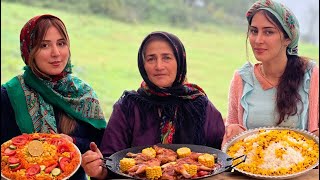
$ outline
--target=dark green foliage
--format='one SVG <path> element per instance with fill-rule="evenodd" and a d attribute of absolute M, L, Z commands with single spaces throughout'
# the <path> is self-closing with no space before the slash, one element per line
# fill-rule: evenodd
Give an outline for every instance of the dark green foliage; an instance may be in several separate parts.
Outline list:
<path fill-rule="evenodd" d="M 187 27 L 195 27 L 199 24 L 205 23 L 203 24 L 213 23 L 217 24 L 242 25 L 245 21 L 244 15 L 249 6 L 256 0 L 2 0 L 9 2 L 15 2 L 37 7 L 53 8 L 83 14 L 97 14 L 106 16 L 121 21 L 131 23 L 143 23 L 147 22 L 152 23 L 166 23 L 174 26 Z"/>

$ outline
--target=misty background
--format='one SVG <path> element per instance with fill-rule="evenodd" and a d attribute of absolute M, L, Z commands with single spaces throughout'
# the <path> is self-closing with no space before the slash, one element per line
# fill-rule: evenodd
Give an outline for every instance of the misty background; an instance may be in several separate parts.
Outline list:
<path fill-rule="evenodd" d="M 234 28 L 242 31 L 246 29 L 247 21 L 246 23 L 245 14 L 248 9 L 256 0 L 168 0 L 84 0 L 1 0 L 3 1 L 20 3 L 36 7 L 53 8 L 65 11 L 86 14 L 95 14 L 107 17 L 122 22 L 136 24 L 168 24 L 174 26 L 193 29 L 195 31 L 199 30 L 203 31 L 211 24 Z M 296 15 L 300 23 L 302 41 L 314 44 L 319 45 L 319 0 L 277 0 L 290 8 Z M 203 27 L 204 24 L 208 26 Z"/>
<path fill-rule="evenodd" d="M 137 54 L 141 41 L 149 32 L 161 30 L 170 32 L 178 36 L 186 47 L 188 69 L 187 73 L 188 81 L 196 84 L 203 88 L 209 98 L 225 118 L 227 114 L 229 85 L 235 70 L 239 68 L 247 61 L 255 62 L 254 57 L 246 40 L 247 24 L 245 13 L 256 0 L 1 0 L 1 84 L 5 83 L 18 74 L 23 73 L 24 64 L 21 58 L 19 36 L 21 28 L 32 17 L 42 14 L 54 14 L 63 20 L 67 27 L 71 42 L 73 74 L 91 85 L 98 95 L 101 104 L 107 121 L 112 113 L 113 104 L 119 99 L 124 90 L 136 90 L 140 85 L 142 80 L 137 65 Z M 319 64 L 319 2 L 315 0 L 277 0 L 286 4 L 295 14 L 299 20 L 301 33 L 299 45 L 299 55 L 311 58 Z"/>
<path fill-rule="evenodd" d="M 298 19 L 300 24 L 301 38 L 302 40 L 319 45 L 319 0 L 276 0 L 284 4 L 292 10 Z"/>

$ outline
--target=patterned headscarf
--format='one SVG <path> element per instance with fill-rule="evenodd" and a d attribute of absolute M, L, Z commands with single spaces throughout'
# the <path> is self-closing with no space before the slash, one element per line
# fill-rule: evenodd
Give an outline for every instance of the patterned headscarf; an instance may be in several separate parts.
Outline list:
<path fill-rule="evenodd" d="M 125 115 L 130 119 L 130 112 L 134 105 L 138 104 L 141 116 L 142 125 L 147 124 L 145 114 L 145 112 L 151 112 L 160 123 L 160 143 L 174 143 L 197 144 L 204 144 L 202 136 L 204 135 L 203 125 L 205 121 L 206 108 L 208 101 L 208 99 L 204 91 L 197 85 L 186 82 L 186 74 L 187 70 L 186 61 L 186 55 L 185 48 L 177 36 L 167 32 L 157 31 L 149 34 L 143 41 L 139 49 L 138 56 L 138 65 L 140 73 L 144 81 L 142 82 L 140 87 L 137 92 L 125 92 L 123 96 L 123 112 L 129 112 Z M 164 88 L 160 88 L 150 81 L 144 67 L 144 50 L 150 39 L 157 36 L 167 41 L 172 48 L 177 62 L 177 75 L 171 87 Z M 186 132 L 190 133 L 187 135 L 184 133 Z M 186 136 L 190 136 L 190 138 L 186 138 Z"/>
<path fill-rule="evenodd" d="M 288 46 L 287 49 L 287 53 L 291 55 L 298 55 L 298 49 L 299 33 L 300 35 L 299 28 L 299 23 L 296 17 L 290 9 L 284 5 L 278 2 L 270 0 L 260 0 L 256 2 L 255 2 L 247 12 L 246 15 L 248 22 L 250 22 L 254 14 L 259 10 L 266 10 L 273 14 L 277 19 L 280 23 L 287 34 L 291 40 L 291 42 Z"/>
<path fill-rule="evenodd" d="M 29 65 L 29 58 L 31 50 L 33 49 L 35 45 L 31 43 L 34 38 L 35 34 L 35 27 L 39 21 L 40 19 L 47 18 L 55 18 L 57 19 L 64 25 L 63 21 L 57 17 L 49 14 L 45 14 L 43 15 L 39 15 L 32 18 L 25 24 L 21 30 L 20 35 L 20 46 L 21 56 L 23 60 L 26 65 Z M 59 79 L 66 75 L 67 74 L 72 73 L 70 56 L 67 63 L 67 64 L 64 70 L 60 74 L 53 77 L 51 78 L 55 79 Z M 68 36 L 68 34 L 65 35 Z"/>
<path fill-rule="evenodd" d="M 86 122 L 96 128 L 101 129 L 106 127 L 106 122 L 101 108 L 95 92 L 90 86 L 78 78 L 71 75 L 71 62 L 69 57 L 68 62 L 62 73 L 54 77 L 60 77 L 53 80 L 47 80 L 34 73 L 29 66 L 29 57 L 31 50 L 36 46 L 32 43 L 35 37 L 35 29 L 40 19 L 47 18 L 55 18 L 61 21 L 60 19 L 52 15 L 47 14 L 43 15 L 37 16 L 28 21 L 21 30 L 20 39 L 20 43 L 21 55 L 26 65 L 24 74 L 17 76 L 5 84 L 10 100 L 15 112 L 16 121 L 22 133 L 26 133 L 39 132 L 48 133 L 52 130 L 57 133 L 57 126 L 53 107 L 56 107 L 62 110 L 69 116 L 77 120 Z"/>

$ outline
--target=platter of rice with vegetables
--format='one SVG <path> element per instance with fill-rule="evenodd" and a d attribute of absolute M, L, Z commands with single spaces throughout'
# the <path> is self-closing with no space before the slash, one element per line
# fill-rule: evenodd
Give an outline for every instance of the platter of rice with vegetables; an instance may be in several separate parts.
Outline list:
<path fill-rule="evenodd" d="M 64 139 L 58 134 L 32 133 L 34 134 L 23 134 L 15 137 L 7 141 L 1 145 L 1 179 L 12 180 L 65 180 L 71 177 L 78 169 L 81 163 L 81 154 L 78 148 L 72 143 Z"/>
<path fill-rule="evenodd" d="M 282 127 L 264 127 L 245 131 L 241 133 L 233 138 L 223 146 L 222 151 L 233 157 L 237 157 L 241 155 L 247 155 L 245 162 L 240 164 L 236 167 L 234 169 L 244 174 L 255 178 L 264 179 L 288 179 L 303 175 L 319 165 L 319 138 L 315 135 L 307 131 Z M 237 160 L 232 163 L 237 164 Z"/>

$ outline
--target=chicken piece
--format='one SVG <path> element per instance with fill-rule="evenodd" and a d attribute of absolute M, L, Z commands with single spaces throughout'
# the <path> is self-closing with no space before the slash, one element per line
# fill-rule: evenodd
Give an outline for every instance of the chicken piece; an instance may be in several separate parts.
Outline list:
<path fill-rule="evenodd" d="M 170 169 L 168 167 L 165 171 L 164 169 L 161 177 L 161 180 L 176 180 L 177 178 L 176 173 L 174 169 Z"/>
<path fill-rule="evenodd" d="M 174 165 L 177 163 L 175 162 L 171 162 L 167 163 L 161 166 L 163 172 L 162 175 L 161 179 L 164 180 L 173 180 L 177 179 L 177 174 L 174 168 Z"/>
<path fill-rule="evenodd" d="M 128 170 L 129 175 L 134 176 L 139 174 L 144 173 L 147 167 L 160 166 L 161 162 L 159 159 L 153 158 L 151 160 L 145 161 L 138 164 L 138 163 L 134 166 Z"/>
<path fill-rule="evenodd" d="M 167 163 L 161 166 L 163 169 L 163 174 L 161 179 L 176 179 L 180 174 L 185 178 L 191 178 L 192 176 L 192 175 L 188 173 L 186 164 L 181 163 L 179 164 L 175 162 L 169 162 L 171 163 Z"/>
<path fill-rule="evenodd" d="M 163 170 L 163 174 L 161 178 L 162 179 L 166 179 L 170 180 L 177 179 L 182 175 L 183 177 L 180 178 L 191 178 L 198 175 L 196 175 L 188 173 L 188 166 L 185 165 L 196 165 L 197 167 L 197 172 L 201 172 L 201 174 L 206 175 L 210 173 L 214 170 L 214 167 L 212 168 L 207 167 L 197 161 L 193 159 L 189 156 L 189 157 L 179 159 L 175 162 L 171 162 L 164 164 L 161 166 Z"/>
<path fill-rule="evenodd" d="M 140 164 L 141 163 L 152 159 L 153 158 L 145 154 L 141 153 L 134 153 L 128 152 L 126 155 L 126 157 L 133 158 L 135 160 L 136 164 Z"/>
<path fill-rule="evenodd" d="M 203 155 L 205 153 L 201 153 L 191 152 L 190 156 L 189 154 L 189 158 L 190 158 L 197 161 L 199 156 Z"/>
<path fill-rule="evenodd" d="M 160 160 L 162 165 L 163 163 L 164 165 L 164 163 L 176 161 L 177 157 L 177 156 L 176 152 L 170 149 L 163 148 L 156 145 L 154 145 L 153 148 L 155 149 L 156 153 L 156 158 Z"/>

